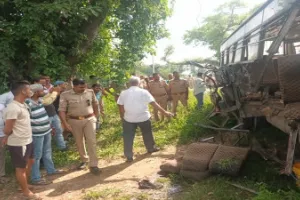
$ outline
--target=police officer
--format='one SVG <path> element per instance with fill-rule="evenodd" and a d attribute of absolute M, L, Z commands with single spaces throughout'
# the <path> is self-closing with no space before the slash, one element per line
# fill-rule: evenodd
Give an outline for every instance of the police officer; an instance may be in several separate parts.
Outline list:
<path fill-rule="evenodd" d="M 168 92 L 168 86 L 165 81 L 161 80 L 160 76 L 158 73 L 154 73 L 153 76 L 153 80 L 149 82 L 148 87 L 149 87 L 148 89 L 149 91 L 155 99 L 156 102 L 165 110 L 167 110 Z M 158 111 L 154 106 L 153 113 L 156 121 L 159 121 Z M 161 119 L 164 120 L 164 116 L 162 113 Z"/>
<path fill-rule="evenodd" d="M 96 147 L 96 123 L 99 116 L 98 107 L 98 102 L 95 96 L 94 91 L 90 89 L 86 89 L 86 84 L 84 80 L 80 79 L 73 79 L 73 89 L 65 92 L 61 94 L 60 99 L 59 109 L 59 113 L 63 123 L 67 130 L 73 133 L 81 159 L 81 163 L 78 167 L 78 169 L 84 169 L 89 161 L 90 172 L 96 175 L 100 173 L 98 166 L 98 161 Z M 87 155 L 84 141 L 86 141 L 87 145 L 88 153 L 88 157 Z"/>
<path fill-rule="evenodd" d="M 169 92 L 169 95 L 167 103 L 167 107 L 170 112 L 172 109 L 172 98 Z M 173 79 L 173 74 L 171 73 L 169 74 L 168 75 L 168 80 L 166 80 L 166 82 L 169 86 L 170 81 Z"/>
<path fill-rule="evenodd" d="M 172 110 L 175 115 L 176 113 L 179 100 L 183 105 L 183 106 L 187 107 L 188 94 L 189 92 L 188 88 L 189 86 L 187 80 L 183 79 L 181 79 L 178 72 L 174 70 L 173 74 L 174 78 L 170 81 L 169 85 L 169 89 L 171 94 L 172 100 Z"/>

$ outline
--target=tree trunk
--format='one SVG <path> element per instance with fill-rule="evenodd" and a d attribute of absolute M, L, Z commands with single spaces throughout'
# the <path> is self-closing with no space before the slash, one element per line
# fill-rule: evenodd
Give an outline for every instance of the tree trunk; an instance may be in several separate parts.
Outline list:
<path fill-rule="evenodd" d="M 79 54 L 75 56 L 68 56 L 67 59 L 71 67 L 72 71 L 76 71 L 74 70 L 73 70 L 75 66 L 76 65 L 81 62 L 82 58 L 81 56 L 85 54 L 91 49 L 93 42 L 96 37 L 97 36 L 100 25 L 104 22 L 108 12 L 109 7 L 107 1 L 104 6 L 103 4 L 102 11 L 98 16 L 91 16 L 85 24 L 83 24 L 83 25 L 80 32 L 85 35 L 86 35 L 87 39 L 83 41 L 82 42 L 79 47 Z"/>

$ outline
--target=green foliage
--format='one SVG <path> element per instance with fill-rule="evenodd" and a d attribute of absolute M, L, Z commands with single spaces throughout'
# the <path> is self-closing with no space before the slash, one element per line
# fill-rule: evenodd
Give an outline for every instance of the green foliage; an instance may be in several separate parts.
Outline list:
<path fill-rule="evenodd" d="M 92 74 L 104 77 L 112 77 L 120 79 L 126 70 L 132 68 L 135 62 L 141 60 L 145 53 L 153 52 L 153 47 L 157 39 L 167 36 L 167 33 L 164 27 L 164 22 L 171 13 L 167 0 L 157 0 L 153 1 L 145 0 L 134 1 L 130 0 L 71 0 L 53 0 L 31 1 L 14 0 L 16 1 L 3 0 L 0 4 L 0 63 L 1 79 L 2 83 L 6 83 L 11 79 L 27 79 L 38 74 L 45 74 L 49 75 L 55 79 L 78 75 L 82 76 L 88 74 Z M 8 89 L 2 86 L 1 91 Z"/>
<path fill-rule="evenodd" d="M 270 192 L 272 191 L 267 190 L 265 186 L 262 186 L 258 195 L 251 200 L 270 200 L 268 199 L 277 200 L 296 200 L 300 199 L 300 193 L 296 192 L 295 190 L 285 191 L 279 190 L 275 192 Z"/>
<path fill-rule="evenodd" d="M 231 185 L 227 184 L 228 179 L 221 177 L 212 177 L 208 179 L 194 184 L 190 187 L 189 186 L 188 191 L 181 195 L 177 198 L 174 199 L 179 200 L 197 200 L 201 199 L 210 200 L 241 200 L 239 199 L 250 200 L 253 196 L 253 195 L 249 193 L 231 186 Z"/>
<path fill-rule="evenodd" d="M 193 44 L 197 45 L 201 44 L 206 45 L 212 50 L 216 52 L 215 56 L 218 60 L 220 56 L 220 47 L 223 41 L 228 37 L 230 33 L 234 31 L 249 14 L 238 14 L 238 9 L 245 8 L 245 4 L 240 0 L 232 0 L 221 5 L 215 10 L 214 14 L 207 17 L 203 20 L 202 25 L 198 28 L 193 28 L 192 30 L 188 30 L 184 36 L 184 42 L 187 44 Z"/>
<path fill-rule="evenodd" d="M 178 197 L 173 199 L 180 200 L 196 200 L 200 199 L 211 200 L 238 200 L 242 199 L 249 200 L 296 200 L 300 199 L 300 193 L 294 190 L 284 191 L 280 190 L 273 192 L 269 190 L 263 185 L 259 190 L 258 195 L 255 195 L 244 190 L 234 187 L 228 183 L 234 181 L 225 177 L 219 176 L 217 177 L 212 177 L 206 180 L 188 186 L 187 191 Z M 250 189 L 254 187 L 253 185 L 246 181 L 243 181 L 240 185 Z M 181 183 L 185 180 L 181 180 L 180 183 Z"/>

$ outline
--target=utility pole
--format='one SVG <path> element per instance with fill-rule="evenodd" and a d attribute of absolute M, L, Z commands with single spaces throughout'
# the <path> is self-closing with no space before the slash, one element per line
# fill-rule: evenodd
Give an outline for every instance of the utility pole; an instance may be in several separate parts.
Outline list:
<path fill-rule="evenodd" d="M 152 54 L 152 72 L 155 73 L 155 69 L 154 60 L 154 56 Z"/>

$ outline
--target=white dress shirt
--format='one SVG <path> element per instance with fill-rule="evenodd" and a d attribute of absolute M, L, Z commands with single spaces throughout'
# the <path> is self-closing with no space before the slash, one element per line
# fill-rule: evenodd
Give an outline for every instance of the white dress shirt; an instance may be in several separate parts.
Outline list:
<path fill-rule="evenodd" d="M 205 89 L 205 84 L 203 80 L 201 78 L 197 77 L 194 82 L 194 95 L 198 95 L 197 94 L 205 92 L 206 88 Z"/>
<path fill-rule="evenodd" d="M 124 120 L 131 123 L 137 123 L 146 121 L 150 119 L 151 115 L 148 109 L 148 104 L 155 101 L 154 97 L 146 90 L 140 88 L 136 86 L 131 86 L 129 89 L 122 91 L 117 102 L 118 105 L 123 105 L 125 111 L 124 116 Z"/>

